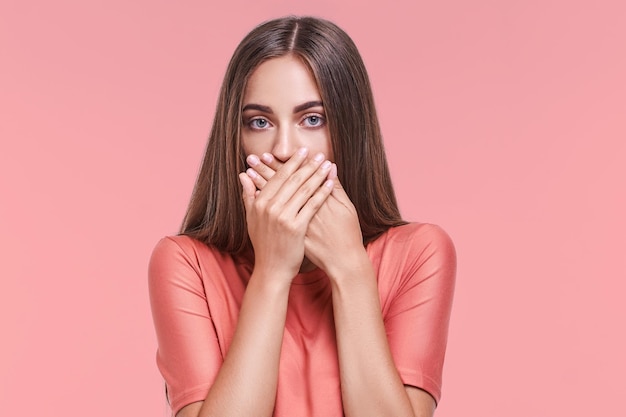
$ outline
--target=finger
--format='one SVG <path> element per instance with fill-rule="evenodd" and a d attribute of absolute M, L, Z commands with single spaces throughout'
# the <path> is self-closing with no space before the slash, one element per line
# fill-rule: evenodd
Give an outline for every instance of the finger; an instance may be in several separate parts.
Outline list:
<path fill-rule="evenodd" d="M 334 180 L 326 180 L 322 186 L 318 188 L 316 192 L 310 197 L 296 216 L 296 221 L 308 224 L 324 203 L 329 197 L 334 187 Z"/>
<path fill-rule="evenodd" d="M 345 191 L 338 178 L 334 178 L 334 184 L 333 189 L 331 195 L 333 197 L 340 203 L 346 207 L 352 210 L 356 210 L 351 200 Z"/>
<path fill-rule="evenodd" d="M 264 198 L 271 198 L 275 196 L 278 191 L 282 189 L 283 185 L 289 179 L 291 179 L 293 173 L 297 171 L 306 159 L 308 152 L 308 148 L 300 148 L 272 177 L 264 187 Z"/>
<path fill-rule="evenodd" d="M 337 178 L 337 168 L 336 164 L 333 163 L 328 175 L 328 179 L 335 180 L 333 179 Z"/>
<path fill-rule="evenodd" d="M 252 168 L 248 168 L 246 171 L 247 176 L 252 180 L 255 185 L 255 187 L 259 190 L 263 188 L 267 182 L 256 170 Z"/>
<path fill-rule="evenodd" d="M 307 180 L 307 181 L 298 188 L 290 199 L 285 204 L 285 210 L 295 216 L 326 180 L 332 164 L 328 161 L 324 161 L 319 167 Z"/>
<path fill-rule="evenodd" d="M 332 194 L 334 197 L 341 201 L 346 201 L 344 200 L 350 201 L 348 196 L 339 179 L 336 175 L 333 179 L 334 183 Z"/>
<path fill-rule="evenodd" d="M 254 169 L 263 179 L 268 180 L 275 174 L 276 170 L 270 166 L 261 161 L 257 155 L 251 154 L 246 159 L 246 161 L 250 167 Z"/>
<path fill-rule="evenodd" d="M 333 193 L 334 195 L 336 191 L 336 193 L 345 195 L 347 198 L 347 195 L 339 179 L 335 173 L 335 177 L 333 178 L 334 182 Z M 338 195 L 335 196 L 338 197 Z"/>
<path fill-rule="evenodd" d="M 277 171 L 283 164 L 282 162 L 277 159 L 270 153 L 265 153 L 261 155 L 261 159 L 264 163 L 275 171 Z"/>
<path fill-rule="evenodd" d="M 330 161 L 325 161 L 325 157 L 322 153 L 318 153 L 313 158 L 309 159 L 285 180 L 280 189 L 274 195 L 274 202 L 281 205 L 285 205 L 293 199 L 297 193 L 297 197 L 294 204 L 291 204 L 292 209 L 296 210 L 292 213 L 295 215 L 306 201 L 324 181 L 327 175 L 331 165 Z M 281 175 L 290 161 L 287 162 L 266 185 L 265 189 L 274 184 L 275 179 Z"/>
<path fill-rule="evenodd" d="M 248 176 L 248 175 L 244 173 L 239 173 L 239 179 L 242 186 L 243 191 L 242 192 L 242 196 L 246 210 L 247 212 L 255 198 L 256 187 L 252 181 Z"/>

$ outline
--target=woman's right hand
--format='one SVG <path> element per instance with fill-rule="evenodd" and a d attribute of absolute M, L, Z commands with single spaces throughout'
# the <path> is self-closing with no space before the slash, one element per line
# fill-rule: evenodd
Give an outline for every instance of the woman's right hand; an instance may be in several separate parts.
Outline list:
<path fill-rule="evenodd" d="M 269 277 L 291 281 L 297 274 L 304 257 L 304 238 L 310 221 L 333 190 L 334 181 L 327 179 L 331 166 L 323 154 L 318 154 L 307 160 L 307 148 L 301 148 L 267 181 L 262 190 L 258 191 L 253 179 L 257 173 L 253 170 L 249 170 L 245 173 L 240 173 L 239 178 L 243 188 L 243 198 L 246 214 L 248 233 L 254 249 L 255 257 L 255 271 Z"/>

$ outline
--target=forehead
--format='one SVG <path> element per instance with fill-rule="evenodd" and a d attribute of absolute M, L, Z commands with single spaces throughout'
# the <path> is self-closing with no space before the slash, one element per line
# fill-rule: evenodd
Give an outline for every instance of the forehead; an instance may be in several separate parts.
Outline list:
<path fill-rule="evenodd" d="M 248 80 L 244 94 L 244 105 L 251 103 L 268 105 L 273 107 L 295 105 L 310 101 L 320 101 L 320 95 L 316 82 L 309 68 L 299 58 L 291 55 L 273 58 L 264 62 L 255 69 Z"/>

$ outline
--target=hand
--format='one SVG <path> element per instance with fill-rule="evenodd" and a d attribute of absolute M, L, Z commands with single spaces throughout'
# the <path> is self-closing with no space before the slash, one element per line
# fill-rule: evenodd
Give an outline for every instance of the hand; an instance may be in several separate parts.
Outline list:
<path fill-rule="evenodd" d="M 334 187 L 331 195 L 322 205 L 310 222 L 305 237 L 305 256 L 322 269 L 331 277 L 340 275 L 341 268 L 348 269 L 364 260 L 365 251 L 362 242 L 362 235 L 356 210 L 337 178 L 336 165 L 333 164 L 327 178 L 334 180 Z M 268 182 L 283 165 L 270 154 L 264 153 L 260 159 L 252 155 L 248 162 L 253 168 L 254 182 L 257 188 L 263 189 Z"/>
<path fill-rule="evenodd" d="M 297 152 L 268 179 L 264 181 L 262 190 L 257 191 L 257 184 L 260 176 L 252 169 L 240 174 L 239 178 L 243 188 L 243 198 L 246 214 L 248 232 L 254 249 L 255 257 L 255 271 L 261 271 L 267 276 L 290 280 L 297 274 L 304 257 L 305 247 L 305 234 L 312 218 L 330 194 L 335 181 L 327 179 L 331 166 L 330 161 L 324 161 L 324 155 L 319 155 L 307 160 L 307 151 L 304 147 Z M 249 164 L 254 165 L 254 156 L 249 156 Z"/>
<path fill-rule="evenodd" d="M 331 195 L 321 206 L 310 222 L 305 237 L 305 255 L 315 264 L 324 270 L 331 279 L 352 274 L 362 260 L 368 259 L 364 248 L 360 225 L 356 209 L 345 192 L 339 180 L 335 177 L 334 185 Z"/>

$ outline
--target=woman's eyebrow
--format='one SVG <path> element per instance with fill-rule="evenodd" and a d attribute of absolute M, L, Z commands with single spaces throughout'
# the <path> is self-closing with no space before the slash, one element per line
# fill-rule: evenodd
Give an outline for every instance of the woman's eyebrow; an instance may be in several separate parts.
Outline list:
<path fill-rule="evenodd" d="M 304 110 L 314 107 L 323 107 L 323 103 L 320 101 L 310 101 L 305 103 L 304 103 L 297 106 L 293 108 L 293 113 L 298 113 Z"/>
<path fill-rule="evenodd" d="M 323 107 L 323 103 L 320 101 L 308 101 L 293 108 L 293 113 L 298 113 L 313 107 Z M 268 106 L 252 103 L 243 106 L 242 112 L 249 110 L 257 110 L 269 114 L 273 114 L 272 109 Z"/>
<path fill-rule="evenodd" d="M 243 107 L 242 112 L 244 112 L 247 110 L 257 110 L 266 113 L 273 114 L 273 113 L 272 109 L 268 106 L 266 106 L 258 104 L 250 103 L 252 104 L 248 104 Z"/>

